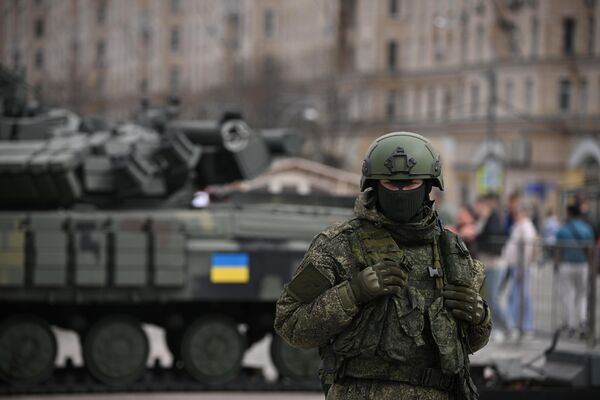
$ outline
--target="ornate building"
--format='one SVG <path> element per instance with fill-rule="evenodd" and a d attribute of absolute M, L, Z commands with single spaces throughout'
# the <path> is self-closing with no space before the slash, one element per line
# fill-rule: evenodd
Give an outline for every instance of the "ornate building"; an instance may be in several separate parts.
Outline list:
<path fill-rule="evenodd" d="M 448 198 L 455 203 L 470 201 L 480 192 L 502 190 L 504 194 L 518 188 L 552 203 L 564 187 L 600 183 L 600 5 L 595 0 L 289 0 L 7 0 L 0 3 L 0 62 L 26 69 L 27 79 L 49 102 L 121 118 L 134 111 L 142 97 L 158 103 L 173 95 L 181 98 L 185 114 L 195 117 L 214 116 L 226 107 L 241 108 L 254 123 L 262 125 L 299 125 L 308 133 L 307 155 L 318 159 L 342 162 L 348 170 L 359 171 L 362 156 L 371 140 L 385 131 L 410 130 L 430 136 L 445 156 L 446 180 L 455 188 Z"/>

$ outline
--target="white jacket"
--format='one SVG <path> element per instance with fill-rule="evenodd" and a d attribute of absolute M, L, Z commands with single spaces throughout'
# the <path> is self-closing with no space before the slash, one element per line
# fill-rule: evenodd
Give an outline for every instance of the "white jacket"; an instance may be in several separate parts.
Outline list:
<path fill-rule="evenodd" d="M 502 253 L 502 257 L 505 263 L 509 266 L 518 266 L 520 261 L 520 246 L 524 243 L 523 254 L 522 256 L 525 268 L 534 262 L 535 248 L 538 244 L 536 241 L 537 237 L 537 233 L 532 221 L 528 218 L 524 218 L 513 225 L 510 236 L 503 249 Z"/>

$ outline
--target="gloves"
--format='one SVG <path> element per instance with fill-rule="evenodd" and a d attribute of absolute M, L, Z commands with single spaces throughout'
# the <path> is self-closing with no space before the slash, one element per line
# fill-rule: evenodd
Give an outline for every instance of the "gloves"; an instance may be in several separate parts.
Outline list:
<path fill-rule="evenodd" d="M 444 304 L 451 312 L 454 317 L 465 321 L 473 325 L 478 325 L 484 321 L 485 317 L 485 311 L 483 299 L 478 293 L 468 287 L 452 285 L 449 284 L 445 286 L 442 294 L 444 299 Z"/>
<path fill-rule="evenodd" d="M 407 272 L 397 263 L 390 260 L 385 260 L 356 273 L 349 282 L 349 285 L 356 301 L 357 305 L 363 304 L 377 297 L 388 294 L 397 293 L 407 284 L 408 276 Z"/>

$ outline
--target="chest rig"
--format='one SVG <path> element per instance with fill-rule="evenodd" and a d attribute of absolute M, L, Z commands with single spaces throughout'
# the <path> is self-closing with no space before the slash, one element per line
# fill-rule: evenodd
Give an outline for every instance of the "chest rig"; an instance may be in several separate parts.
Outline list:
<path fill-rule="evenodd" d="M 355 219 L 349 222 L 353 228 L 348 237 L 356 264 L 362 269 L 387 259 L 396 262 L 408 271 L 408 283 L 400 295 L 383 296 L 364 305 L 348 327 L 333 340 L 325 353 L 333 354 L 335 361 L 335 380 L 348 376 L 356 378 L 393 380 L 423 386 L 430 386 L 449 391 L 463 380 L 466 372 L 468 379 L 468 360 L 465 336 L 460 326 L 443 304 L 442 291 L 444 285 L 448 283 L 473 287 L 471 259 L 464 243 L 455 235 L 444 230 L 433 236 L 431 241 L 422 241 L 415 244 L 398 244 L 389 231 L 368 221 Z"/>

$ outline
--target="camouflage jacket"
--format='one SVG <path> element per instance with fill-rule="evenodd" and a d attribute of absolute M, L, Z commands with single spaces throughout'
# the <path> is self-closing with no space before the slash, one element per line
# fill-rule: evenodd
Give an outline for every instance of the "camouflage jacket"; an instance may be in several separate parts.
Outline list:
<path fill-rule="evenodd" d="M 432 244 L 437 242 L 441 232 L 435 213 L 430 211 L 422 223 L 403 225 L 402 229 L 368 205 L 368 193 L 363 193 L 357 201 L 355 208 L 356 218 L 330 227 L 316 236 L 294 276 L 293 283 L 299 275 L 309 276 L 300 296 L 287 285 L 277 303 L 275 329 L 291 346 L 308 348 L 313 347 L 330 348 L 346 357 L 360 359 L 360 365 L 368 365 L 372 369 L 381 364 L 380 360 L 392 362 L 396 365 L 417 363 L 428 367 L 444 362 L 444 355 L 430 356 L 437 342 L 447 340 L 434 338 L 436 329 L 434 322 L 431 329 L 425 325 L 423 315 L 429 312 L 429 318 L 435 320 L 437 315 L 445 314 L 443 319 L 453 320 L 443 308 L 441 300 L 435 293 L 433 279 L 428 281 L 421 270 L 411 273 L 405 299 L 394 296 L 384 296 L 364 305 L 359 309 L 343 292 L 348 289 L 346 282 L 358 271 L 377 259 L 377 255 L 369 255 L 370 239 L 374 248 L 389 247 L 390 240 L 377 241 L 377 237 L 391 236 L 397 245 L 395 251 L 401 251 L 408 256 L 409 261 L 416 264 L 430 263 L 434 253 Z M 479 326 L 468 326 L 464 333 L 464 341 L 468 351 L 475 351 L 483 347 L 487 342 L 491 328 L 489 315 Z M 462 350 L 451 344 L 450 350 L 455 355 L 440 367 L 452 373 L 469 366 L 460 360 Z M 470 270 L 469 285 L 479 290 L 483 280 L 483 265 L 478 262 L 471 262 L 467 265 Z M 356 237 L 362 234 L 365 251 L 357 251 Z M 397 331 L 407 332 L 411 341 L 404 340 L 405 346 Z M 436 353 L 445 352 L 441 345 Z M 453 335 L 459 336 L 455 326 Z M 421 311 L 412 313 L 413 308 Z M 444 265 L 449 260 L 441 260 Z"/>

